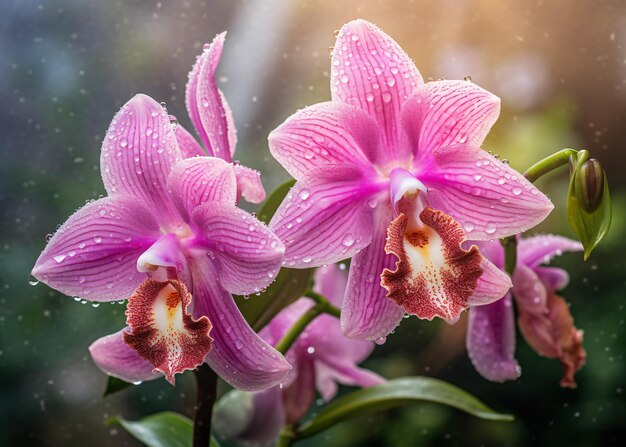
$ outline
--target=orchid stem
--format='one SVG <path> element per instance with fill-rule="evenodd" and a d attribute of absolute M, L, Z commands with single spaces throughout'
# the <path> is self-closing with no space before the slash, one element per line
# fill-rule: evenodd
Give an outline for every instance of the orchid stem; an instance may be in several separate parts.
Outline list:
<path fill-rule="evenodd" d="M 285 425 L 281 431 L 278 439 L 276 443 L 276 447 L 290 447 L 296 439 L 296 434 L 293 429 L 293 425 Z"/>
<path fill-rule="evenodd" d="M 275 347 L 280 353 L 285 354 L 301 334 L 312 321 L 321 314 L 325 313 L 339 318 L 340 314 L 340 310 L 331 304 L 328 300 L 318 293 L 317 293 L 310 290 L 305 293 L 305 296 L 312 299 L 316 304 L 302 315 L 278 342 Z"/>
<path fill-rule="evenodd" d="M 217 392 L 217 374 L 206 364 L 204 363 L 195 369 L 194 373 L 196 378 L 197 388 L 197 394 L 193 427 L 193 447 L 209 447 L 211 439 L 211 424 L 213 408 Z"/>
<path fill-rule="evenodd" d="M 571 157 L 576 157 L 577 151 L 573 149 L 563 149 L 547 157 L 533 165 L 525 171 L 524 176 L 531 182 L 535 182 L 538 178 L 555 169 L 568 164 Z"/>
<path fill-rule="evenodd" d="M 525 171 L 524 177 L 532 183 L 544 175 L 562 166 L 569 164 L 570 160 L 577 157 L 578 151 L 571 149 L 563 149 L 537 162 Z M 511 277 L 515 269 L 517 257 L 517 240 L 515 236 L 511 236 L 502 239 L 501 243 L 505 251 L 505 270 Z"/>

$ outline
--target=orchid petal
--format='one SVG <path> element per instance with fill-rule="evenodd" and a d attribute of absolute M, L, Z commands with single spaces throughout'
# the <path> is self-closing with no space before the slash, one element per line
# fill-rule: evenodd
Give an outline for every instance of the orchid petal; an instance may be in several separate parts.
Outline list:
<path fill-rule="evenodd" d="M 193 314 L 196 319 L 206 314 L 214 326 L 210 336 L 214 339 L 212 351 L 206 356 L 206 362 L 226 381 L 234 387 L 247 391 L 255 391 L 269 388 L 282 382 L 291 368 L 284 357 L 252 330 L 237 307 L 231 295 L 219 286 L 218 275 L 207 257 L 197 258 L 191 263 L 194 282 L 193 292 L 194 310 Z"/>
<path fill-rule="evenodd" d="M 308 174 L 315 167 L 335 164 L 355 166 L 365 171 L 371 170 L 370 163 L 375 162 L 379 154 L 380 137 L 377 124 L 372 117 L 358 108 L 335 102 L 324 102 L 302 109 L 289 118 L 269 135 L 269 146 L 272 154 L 293 178 L 300 179 Z"/>
<path fill-rule="evenodd" d="M 234 166 L 234 171 L 236 176 L 237 186 L 237 197 L 242 197 L 248 202 L 257 204 L 263 202 L 267 196 L 260 177 L 261 175 L 259 171 L 236 164 Z"/>
<path fill-rule="evenodd" d="M 136 268 L 137 258 L 160 236 L 158 224 L 153 217 L 134 200 L 118 196 L 114 198 L 105 198 L 89 203 L 68 218 L 50 240 L 38 259 L 31 273 L 38 279 L 65 294 L 93 301 L 113 301 L 127 298 L 146 277 L 144 273 L 138 272 Z"/>
<path fill-rule="evenodd" d="M 93 343 L 89 348 L 90 353 L 94 362 L 101 370 L 107 374 L 128 382 L 136 382 L 156 379 L 163 376 L 161 373 L 153 372 L 155 366 L 147 360 L 140 356 L 138 352 L 133 349 L 124 342 L 124 333 L 129 329 L 127 328 L 114 333 L 100 338 Z"/>
<path fill-rule="evenodd" d="M 373 372 L 357 366 L 350 362 L 343 361 L 335 357 L 331 362 L 325 361 L 316 362 L 315 368 L 316 386 L 322 397 L 326 402 L 330 401 L 337 393 L 337 382 L 345 385 L 352 386 L 368 387 L 384 383 L 385 379 Z"/>
<path fill-rule="evenodd" d="M 377 340 L 387 336 L 401 322 L 405 310 L 386 296 L 387 292 L 380 284 L 380 276 L 385 268 L 392 268 L 395 264 L 395 258 L 385 253 L 386 229 L 393 218 L 393 214 L 390 203 L 378 203 L 374 211 L 373 235 L 371 244 L 354 256 L 351 261 L 348 284 L 342 307 L 341 318 L 341 330 L 345 336 L 356 339 Z"/>
<path fill-rule="evenodd" d="M 206 354 L 210 351 L 212 339 L 209 335 L 213 325 L 205 315 L 194 320 L 187 312 L 187 308 L 193 299 L 182 282 L 172 280 L 161 282 L 148 278 L 129 299 L 126 314 L 130 331 L 124 334 L 124 341 L 144 358 L 154 365 L 155 370 L 163 373 L 168 381 L 174 386 L 176 374 L 195 368 L 202 363 Z"/>
<path fill-rule="evenodd" d="M 236 202 L 237 186 L 235 174 L 232 165 L 216 157 L 196 157 L 183 160 L 175 165 L 168 180 L 168 188 L 172 191 L 173 201 L 180 213 L 188 222 L 192 212 L 199 206 L 208 202 L 217 202 L 233 206 Z"/>
<path fill-rule="evenodd" d="M 502 298 L 509 290 L 513 286 L 510 277 L 485 257 L 484 256 L 481 265 L 482 273 L 477 282 L 476 288 L 472 294 L 468 299 L 468 304 L 472 306 L 483 305 L 491 303 Z"/>
<path fill-rule="evenodd" d="M 221 33 L 216 36 L 213 41 L 198 58 L 189 76 L 186 91 L 186 104 L 188 112 L 194 126 L 210 155 L 221 158 L 230 162 L 234 148 L 230 146 L 233 141 L 231 136 L 232 117 L 230 117 L 230 109 L 224 104 L 223 97 L 215 81 L 215 72 L 221 56 L 226 33 Z"/>
<path fill-rule="evenodd" d="M 353 256 L 370 243 L 372 232 L 371 214 L 372 209 L 367 205 L 380 187 L 363 182 L 358 171 L 351 168 L 336 166 L 325 168 L 328 175 L 340 179 L 325 182 L 318 178 L 319 184 L 304 180 L 299 182 L 291 189 L 271 220 L 270 227 L 286 245 L 285 265 L 289 267 L 304 268 L 333 263 Z"/>
<path fill-rule="evenodd" d="M 345 265 L 343 266 L 344 270 L 342 270 L 338 264 L 330 264 L 330 265 L 319 267 L 314 274 L 314 291 L 319 293 L 335 306 L 341 306 L 347 285 L 347 272 L 345 272 Z"/>
<path fill-rule="evenodd" d="M 523 232 L 537 225 L 549 214 L 553 207 L 549 199 L 520 174 L 481 149 L 467 146 L 451 146 L 433 151 L 430 165 L 423 166 L 417 176 L 428 188 L 428 202 L 433 208 L 441 210 L 462 224 L 469 238 L 479 240 L 500 238 Z"/>
<path fill-rule="evenodd" d="M 523 264 L 517 263 L 513 277 L 513 293 L 515 297 L 518 308 L 523 311 L 538 315 L 546 314 L 547 308 L 547 290 L 535 272 L 530 268 Z"/>
<path fill-rule="evenodd" d="M 294 424 L 298 422 L 305 416 L 312 404 L 315 398 L 315 383 L 316 377 L 314 360 L 310 358 L 299 356 L 297 363 L 294 367 L 297 370 L 293 381 L 287 385 L 283 384 L 283 402 L 287 424 Z"/>
<path fill-rule="evenodd" d="M 483 240 L 479 241 L 471 241 L 472 244 L 476 245 L 479 249 L 482 255 L 486 258 L 492 263 L 500 270 L 504 271 L 504 258 L 505 256 L 503 247 L 499 240 Z"/>
<path fill-rule="evenodd" d="M 491 381 L 500 382 L 517 379 L 521 373 L 521 369 L 514 357 L 515 349 L 515 325 L 511 294 L 509 293 L 500 300 L 487 305 L 474 307 L 469 312 L 469 320 L 467 340 L 467 347 L 469 356 L 476 370 L 484 377 Z"/>
<path fill-rule="evenodd" d="M 414 154 L 417 158 L 416 165 L 426 159 L 435 149 L 457 144 L 464 144 L 475 147 L 480 147 L 493 124 L 497 120 L 500 109 L 500 98 L 470 82 L 464 81 L 443 81 L 427 82 L 419 92 L 408 100 L 402 110 L 402 124 L 408 136 Z"/>
<path fill-rule="evenodd" d="M 270 284 L 274 279 L 281 267 L 285 249 L 282 243 L 266 225 L 247 212 L 236 207 L 210 202 L 196 209 L 192 216 L 192 220 L 202 230 L 203 244 L 210 251 L 209 256 L 214 256 L 218 267 L 220 284 L 227 290 L 232 293 L 243 295 L 258 293 Z"/>
<path fill-rule="evenodd" d="M 410 146 L 403 141 L 404 137 L 400 124 L 400 111 L 403 104 L 424 83 L 415 65 L 401 47 L 391 38 L 374 25 L 363 20 L 355 20 L 343 26 L 339 33 L 332 55 L 331 78 L 331 92 L 333 100 L 359 107 L 375 119 L 380 129 L 384 150 L 381 154 L 381 159 L 394 160 L 406 159 L 410 154 Z"/>
<path fill-rule="evenodd" d="M 161 105 L 146 95 L 136 95 L 122 107 L 113 120 L 108 130 L 102 146 L 101 155 L 101 173 L 105 188 L 109 195 L 122 195 L 134 199 L 151 210 L 161 223 L 171 223 L 177 220 L 178 215 L 170 201 L 166 185 L 168 176 L 173 165 L 183 158 L 177 143 L 167 113 Z"/>
<path fill-rule="evenodd" d="M 562 290 L 568 285 L 569 281 L 569 275 L 567 271 L 563 269 L 555 267 L 537 267 L 533 270 L 537 275 L 539 279 L 544 285 L 547 290 L 551 291 Z"/>
<path fill-rule="evenodd" d="M 185 159 L 194 157 L 199 156 L 206 156 L 207 153 L 191 134 L 181 125 L 177 124 L 175 131 L 176 139 L 182 155 Z"/>
<path fill-rule="evenodd" d="M 458 320 L 460 313 L 470 305 L 469 299 L 475 291 L 480 277 L 483 273 L 482 266 L 484 259 L 475 245 L 466 250 L 462 246 L 466 238 L 461 226 L 450 216 L 438 210 L 426 207 L 421 211 L 417 200 L 404 199 L 399 205 L 399 216 L 391 222 L 387 231 L 387 241 L 384 251 L 397 257 L 395 270 L 385 269 L 381 276 L 381 283 L 388 292 L 387 296 L 405 309 L 407 313 L 415 315 L 419 318 L 431 320 L 436 316 L 451 322 Z"/>
<path fill-rule="evenodd" d="M 538 235 L 527 238 L 524 238 L 519 241 L 518 248 L 518 257 L 519 261 L 533 268 L 541 264 L 548 264 L 555 256 L 559 256 L 564 252 L 570 252 L 583 251 L 583 247 L 581 243 L 558 235 Z"/>

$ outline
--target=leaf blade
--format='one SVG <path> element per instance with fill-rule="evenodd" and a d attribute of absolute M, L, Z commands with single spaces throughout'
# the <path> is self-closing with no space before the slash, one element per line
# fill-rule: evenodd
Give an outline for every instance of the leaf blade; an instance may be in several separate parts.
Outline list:
<path fill-rule="evenodd" d="M 107 425 L 119 424 L 130 434 L 145 445 L 149 447 L 192 447 L 193 425 L 190 419 L 177 413 L 168 411 L 151 415 L 136 421 L 131 421 L 118 417 L 113 417 L 107 421 Z"/>
<path fill-rule="evenodd" d="M 510 415 L 497 413 L 475 397 L 455 386 L 437 379 L 425 377 L 411 377 L 391 380 L 383 384 L 359 390 L 336 400 L 321 411 L 312 419 L 304 423 L 298 431 L 298 437 L 303 438 L 312 436 L 339 422 L 350 418 L 388 409 L 403 405 L 422 401 L 439 403 L 456 408 L 474 416 L 484 419 L 498 421 L 510 421 L 514 418 Z"/>

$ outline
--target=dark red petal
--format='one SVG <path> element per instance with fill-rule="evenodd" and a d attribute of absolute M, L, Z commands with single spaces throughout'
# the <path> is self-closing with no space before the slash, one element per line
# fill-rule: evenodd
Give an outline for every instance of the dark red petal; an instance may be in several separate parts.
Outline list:
<path fill-rule="evenodd" d="M 206 315 L 196 320 L 186 311 L 193 298 L 183 283 L 176 280 L 160 281 L 149 279 L 141 284 L 129 299 L 126 314 L 130 332 L 124 334 L 124 341 L 155 366 L 155 370 L 162 372 L 170 383 L 174 384 L 174 375 L 189 369 L 193 369 L 204 361 L 204 357 L 211 349 L 213 339 L 209 335 L 212 326 Z"/>

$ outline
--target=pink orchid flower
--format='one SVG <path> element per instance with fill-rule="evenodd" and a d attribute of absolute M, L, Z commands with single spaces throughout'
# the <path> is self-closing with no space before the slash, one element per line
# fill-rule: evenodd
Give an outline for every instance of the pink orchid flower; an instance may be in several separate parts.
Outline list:
<path fill-rule="evenodd" d="M 467 239 L 493 239 L 519 233 L 540 223 L 553 208 L 551 202 L 521 175 L 479 147 L 499 114 L 499 98 L 468 81 L 441 81 L 424 83 L 414 64 L 396 42 L 371 23 L 358 20 L 346 24 L 339 33 L 332 57 L 331 85 L 332 101 L 302 109 L 269 135 L 271 153 L 297 181 L 269 225 L 286 245 L 285 266 L 299 268 L 328 264 L 353 256 L 341 320 L 342 332 L 352 338 L 375 340 L 391 332 L 406 312 L 428 320 L 437 317 L 454 322 L 468 306 L 488 303 L 502 297 L 511 285 L 510 280 L 474 247 L 465 250 L 460 245 Z"/>
<path fill-rule="evenodd" d="M 219 409 L 216 415 L 216 427 L 218 434 L 247 445 L 266 445 L 273 442 L 284 425 L 297 423 L 306 413 L 314 401 L 316 389 L 326 403 L 338 393 L 338 383 L 354 386 L 368 387 L 384 382 L 383 378 L 377 374 L 356 366 L 370 355 L 374 348 L 374 343 L 366 341 L 349 339 L 342 336 L 338 319 L 329 315 L 322 315 L 313 320 L 288 351 L 286 356 L 293 367 L 285 382 L 279 386 L 247 396 L 235 394 L 228 398 L 233 400 L 233 408 Z M 262 337 L 274 346 L 302 315 L 315 304 L 311 299 L 303 297 L 280 312 L 261 332 Z M 317 269 L 315 276 L 315 291 L 323 295 L 334 305 L 341 306 L 347 282 L 347 274 L 336 264 Z M 235 403 L 236 398 L 246 402 L 248 409 L 245 423 L 240 426 L 234 423 L 228 412 L 236 412 L 235 419 L 240 421 L 243 413 Z M 230 407 L 228 399 L 222 406 Z"/>
<path fill-rule="evenodd" d="M 189 116 L 205 148 L 199 144 L 191 134 L 179 125 L 176 134 L 176 138 L 182 152 L 186 158 L 198 155 L 203 156 L 207 155 L 220 158 L 228 162 L 232 161 L 237 142 L 236 131 L 231 110 L 223 94 L 217 86 L 215 79 L 215 72 L 219 63 L 225 39 L 226 31 L 215 37 L 211 44 L 206 44 L 202 53 L 198 58 L 189 75 L 189 79 L 186 88 L 186 105 Z M 242 197 L 252 203 L 261 203 L 266 196 L 258 171 L 242 166 L 238 162 L 234 162 L 234 167 L 237 179 L 237 191 L 238 199 Z"/>
<path fill-rule="evenodd" d="M 513 302 L 514 295 L 518 316 L 518 327 L 526 340 L 540 355 L 561 360 L 564 371 L 560 386 L 575 387 L 574 374 L 581 369 L 585 362 L 586 355 L 582 345 L 583 332 L 576 329 L 567 303 L 555 292 L 567 286 L 569 279 L 567 272 L 559 268 L 542 266 L 565 251 L 583 251 L 581 243 L 560 236 L 544 235 L 519 240 L 517 263 L 513 278 L 513 294 L 509 293 L 500 301 L 470 309 L 467 342 L 469 356 L 478 372 L 487 379 L 498 382 L 517 379 L 522 371 L 514 357 L 515 349 L 515 330 Z M 481 250 L 499 268 L 504 269 L 504 250 L 497 241 L 478 243 Z"/>
<path fill-rule="evenodd" d="M 231 293 L 248 294 L 260 291 L 272 281 L 282 263 L 284 246 L 267 227 L 250 214 L 236 207 L 237 183 L 234 166 L 218 158 L 195 156 L 189 159 L 179 146 L 169 118 L 163 107 L 148 96 L 137 95 L 121 108 L 108 129 L 101 151 L 101 173 L 108 196 L 89 203 L 77 211 L 58 229 L 37 261 L 32 273 L 38 279 L 63 293 L 96 302 L 107 302 L 130 297 L 126 313 L 129 327 L 96 341 L 90 348 L 94 361 L 104 372 L 127 381 L 149 380 L 164 375 L 173 382 L 174 374 L 193 367 L 205 360 L 220 376 L 234 386 L 249 390 L 263 389 L 281 383 L 290 368 L 286 360 L 250 328 L 236 306 Z"/>

